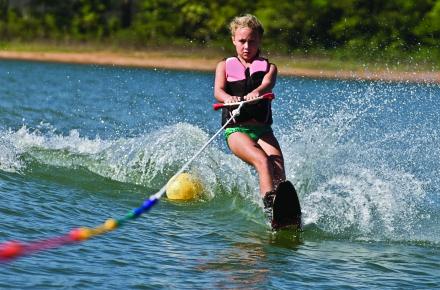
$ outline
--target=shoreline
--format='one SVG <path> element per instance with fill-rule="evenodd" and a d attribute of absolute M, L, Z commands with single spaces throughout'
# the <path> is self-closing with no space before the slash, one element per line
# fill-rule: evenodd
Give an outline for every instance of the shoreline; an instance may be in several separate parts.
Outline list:
<path fill-rule="evenodd" d="M 82 64 L 90 64 L 114 66 L 147 68 L 154 69 L 187 70 L 192 71 L 210 71 L 214 73 L 216 65 L 219 59 L 198 57 L 200 58 L 170 56 L 160 52 L 133 52 L 124 54 L 115 52 L 40 52 L 4 51 L 0 51 L 0 59 L 11 60 L 37 61 Z M 338 70 L 299 68 L 295 68 L 293 63 L 281 64 L 277 62 L 279 75 L 285 76 L 326 79 L 356 80 L 379 81 L 424 83 L 440 83 L 440 71 L 416 71 L 410 72 L 406 71 L 386 70 Z"/>

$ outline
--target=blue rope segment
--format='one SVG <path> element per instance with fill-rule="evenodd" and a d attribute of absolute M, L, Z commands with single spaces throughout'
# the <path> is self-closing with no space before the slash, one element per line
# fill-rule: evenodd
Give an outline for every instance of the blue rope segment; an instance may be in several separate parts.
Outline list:
<path fill-rule="evenodd" d="M 153 197 L 144 201 L 144 202 L 141 207 L 134 209 L 133 212 L 134 218 L 136 218 L 138 217 L 146 211 L 150 209 L 158 200 L 157 198 Z"/>

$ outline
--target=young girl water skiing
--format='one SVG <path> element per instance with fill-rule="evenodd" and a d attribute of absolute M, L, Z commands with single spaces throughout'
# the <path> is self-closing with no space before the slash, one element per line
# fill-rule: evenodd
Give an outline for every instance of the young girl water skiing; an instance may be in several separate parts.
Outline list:
<path fill-rule="evenodd" d="M 257 100 L 261 95 L 271 92 L 276 83 L 277 67 L 266 59 L 260 56 L 260 46 L 264 31 L 262 24 L 255 16 L 249 14 L 234 18 L 230 24 L 232 42 L 235 47 L 237 55 L 218 62 L 216 69 L 214 91 L 215 98 L 222 103 L 228 104 L 242 101 L 255 100 L 255 103 L 247 104 L 241 108 L 240 113 L 225 129 L 225 137 L 230 150 L 241 159 L 255 168 L 258 173 L 260 191 L 265 207 L 266 212 L 271 217 L 273 209 L 272 227 L 277 228 L 292 224 L 300 225 L 300 212 L 298 199 L 292 184 L 286 180 L 283 155 L 279 144 L 271 129 L 272 121 L 271 101 L 265 99 Z M 223 108 L 222 115 L 222 123 L 226 124 L 236 106 Z"/>

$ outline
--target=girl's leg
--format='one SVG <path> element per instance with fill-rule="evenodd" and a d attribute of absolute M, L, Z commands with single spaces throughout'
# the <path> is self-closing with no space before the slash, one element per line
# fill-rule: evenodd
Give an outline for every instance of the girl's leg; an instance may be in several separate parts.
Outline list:
<path fill-rule="evenodd" d="M 260 145 L 245 134 L 240 132 L 235 132 L 229 136 L 228 141 L 229 147 L 234 154 L 244 161 L 253 166 L 254 166 L 258 173 L 259 177 L 260 192 L 263 197 L 266 192 L 272 191 L 274 189 L 273 180 L 273 163 L 265 152 Z"/>
<path fill-rule="evenodd" d="M 281 149 L 279 144 L 275 136 L 271 132 L 262 136 L 257 142 L 264 151 L 268 157 L 272 164 L 273 170 L 273 186 L 276 188 L 278 184 L 286 179 L 285 172 L 284 161 Z"/>

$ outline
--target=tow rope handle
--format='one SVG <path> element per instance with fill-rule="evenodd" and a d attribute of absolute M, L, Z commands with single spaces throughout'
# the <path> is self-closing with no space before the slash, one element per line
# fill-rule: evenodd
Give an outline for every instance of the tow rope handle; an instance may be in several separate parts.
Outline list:
<path fill-rule="evenodd" d="M 275 97 L 276 96 L 272 93 L 267 93 L 265 94 L 264 94 L 259 97 L 252 100 L 248 100 L 239 102 L 230 103 L 226 104 L 224 103 L 219 103 L 213 104 L 213 109 L 217 111 L 219 109 L 224 107 L 228 107 L 237 106 L 241 104 L 244 104 L 253 102 L 258 101 L 264 99 L 269 100 L 273 100 Z"/>

